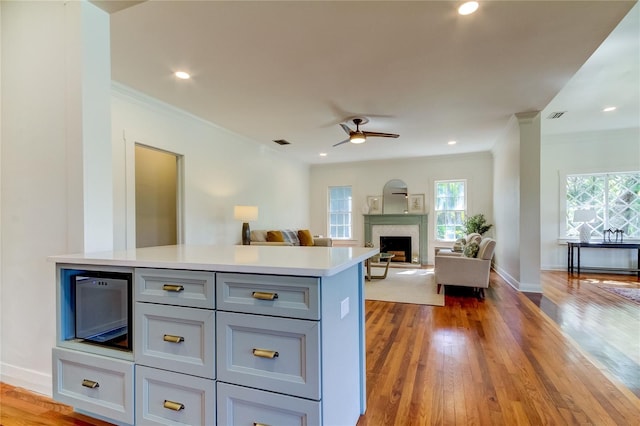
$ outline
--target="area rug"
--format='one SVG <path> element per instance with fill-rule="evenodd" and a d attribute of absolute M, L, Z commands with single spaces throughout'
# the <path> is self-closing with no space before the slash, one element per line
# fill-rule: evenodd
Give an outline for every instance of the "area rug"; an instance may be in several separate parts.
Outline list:
<path fill-rule="evenodd" d="M 634 302 L 640 304 L 640 288 L 629 288 L 607 287 L 600 287 L 607 291 L 618 295 L 624 298 Z"/>
<path fill-rule="evenodd" d="M 409 269 L 389 268 L 386 279 L 375 279 L 371 281 L 365 281 L 365 299 L 369 300 L 373 300 L 441 306 L 445 306 L 444 288 L 442 288 L 440 294 L 436 294 L 436 287 L 434 275 L 432 270 L 420 269 Z M 372 275 L 380 275 L 384 273 L 384 268 L 372 267 Z"/>

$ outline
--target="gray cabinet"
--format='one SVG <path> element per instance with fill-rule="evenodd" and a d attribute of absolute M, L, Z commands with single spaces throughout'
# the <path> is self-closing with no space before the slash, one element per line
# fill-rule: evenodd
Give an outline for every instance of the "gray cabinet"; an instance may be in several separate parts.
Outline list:
<path fill-rule="evenodd" d="M 120 351 L 104 350 L 104 354 L 94 354 L 89 346 L 77 343 L 71 349 L 58 347 L 53 350 L 54 398 L 96 416 L 122 424 L 188 424 L 219 425 L 266 424 L 347 425 L 356 423 L 365 406 L 362 264 L 355 264 L 333 275 L 320 277 L 205 271 L 137 267 L 133 271 L 133 350 L 123 360 Z M 58 316 L 67 314 L 59 301 Z"/>
<path fill-rule="evenodd" d="M 303 399 L 280 394 L 253 389 L 219 382 L 217 386 L 218 394 L 218 425 L 321 425 L 321 409 L 320 402 Z"/>
<path fill-rule="evenodd" d="M 133 423 L 134 415 L 134 398 L 133 394 L 134 366 L 132 362 L 79 351 L 60 348 L 54 348 L 52 352 L 53 378 L 53 395 L 54 399 L 82 410 L 123 423 Z"/>
<path fill-rule="evenodd" d="M 172 424 L 195 425 L 215 425 L 215 382 L 211 380 L 144 366 L 136 366 L 136 425 L 161 425 Z"/>
<path fill-rule="evenodd" d="M 138 268 L 135 271 L 135 336 L 134 353 L 136 365 L 136 424 L 183 424 L 187 425 L 206 424 L 215 424 L 215 274 L 210 272 Z"/>
<path fill-rule="evenodd" d="M 215 310 L 197 309 L 178 306 L 172 306 L 138 302 L 136 306 L 135 323 L 135 359 L 137 364 L 213 379 L 215 378 L 215 358 L 214 354 L 215 338 Z"/>

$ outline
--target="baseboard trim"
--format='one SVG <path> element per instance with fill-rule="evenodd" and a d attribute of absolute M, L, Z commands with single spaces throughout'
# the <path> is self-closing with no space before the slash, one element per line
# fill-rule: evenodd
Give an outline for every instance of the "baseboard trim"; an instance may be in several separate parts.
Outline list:
<path fill-rule="evenodd" d="M 520 292 L 520 283 L 503 269 L 498 266 L 495 265 L 491 268 L 512 287 L 516 290 Z"/>
<path fill-rule="evenodd" d="M 48 374 L 4 363 L 0 363 L 0 381 L 16 387 L 19 387 L 50 397 L 52 396 L 52 373 Z"/>
<path fill-rule="evenodd" d="M 503 269 L 499 268 L 494 265 L 493 270 L 511 286 L 516 290 L 520 292 L 533 293 L 542 293 L 541 283 L 523 283 L 517 280 L 509 274 Z"/>

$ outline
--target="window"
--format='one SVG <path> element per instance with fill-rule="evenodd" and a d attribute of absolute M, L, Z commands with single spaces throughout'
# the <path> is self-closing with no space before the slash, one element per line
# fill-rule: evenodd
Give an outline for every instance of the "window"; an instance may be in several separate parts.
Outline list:
<path fill-rule="evenodd" d="M 624 231 L 624 238 L 640 238 L 640 172 L 627 172 L 623 173 L 607 173 L 566 175 L 566 204 L 565 237 L 575 237 L 579 235 L 579 228 L 583 223 L 573 221 L 575 210 L 590 209 L 596 211 L 596 219 L 588 224 L 592 229 L 593 234 L 602 236 L 604 231 L 610 229 L 619 229 Z"/>
<path fill-rule="evenodd" d="M 463 226 L 466 214 L 466 180 L 452 180 L 450 181 L 436 181 L 435 186 L 435 236 L 437 240 L 445 240 L 452 241 L 463 236 L 464 234 Z"/>
<path fill-rule="evenodd" d="M 329 235 L 331 238 L 342 239 L 350 239 L 352 236 L 352 224 L 351 220 L 352 206 L 352 192 L 350 186 L 339 186 L 335 187 L 329 187 L 329 207 L 328 211 Z"/>

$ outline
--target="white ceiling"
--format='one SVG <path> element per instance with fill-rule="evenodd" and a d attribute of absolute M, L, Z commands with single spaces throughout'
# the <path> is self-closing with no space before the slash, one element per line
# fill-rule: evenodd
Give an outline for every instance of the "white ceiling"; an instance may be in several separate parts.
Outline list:
<path fill-rule="evenodd" d="M 543 133 L 558 133 L 603 128 L 640 126 L 640 33 L 638 4 L 623 24 L 581 70 L 580 68 L 632 7 L 636 1 L 482 1 L 477 13 L 466 17 L 456 14 L 459 1 L 148 1 L 111 13 L 112 79 L 263 144 L 279 152 L 310 164 L 464 153 L 490 150 L 513 113 L 543 110 Z M 399 139 L 369 138 L 365 144 L 331 146 L 347 137 L 338 124 L 355 115 L 371 118 L 364 130 L 399 133 Z M 178 69 L 192 73 L 192 80 L 180 81 L 171 74 Z M 551 121 L 544 118 L 552 111 L 568 111 L 561 119 Z M 602 114 L 603 106 L 618 105 L 615 113 Z M 292 144 L 279 147 L 272 140 L 285 139 Z M 459 142 L 449 147 L 449 139 Z"/>

